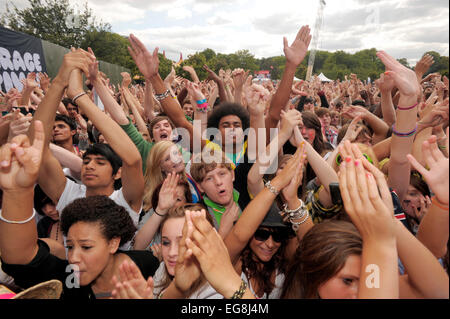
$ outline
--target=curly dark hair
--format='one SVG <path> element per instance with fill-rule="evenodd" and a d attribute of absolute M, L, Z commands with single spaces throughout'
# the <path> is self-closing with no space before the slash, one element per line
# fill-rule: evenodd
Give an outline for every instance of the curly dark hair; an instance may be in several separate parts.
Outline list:
<path fill-rule="evenodd" d="M 259 260 L 250 247 L 250 241 L 244 249 L 241 255 L 242 265 L 242 270 L 246 275 L 249 281 L 254 277 L 258 284 L 259 292 L 255 291 L 255 293 L 259 293 L 261 290 L 268 295 L 271 293 L 275 286 L 270 279 L 273 273 L 278 270 L 278 272 L 285 273 L 287 265 L 287 262 L 285 257 L 285 253 L 288 242 L 287 240 L 282 242 L 281 245 L 273 257 L 267 262 L 263 262 Z M 275 227 L 266 227 L 270 229 Z"/>
<path fill-rule="evenodd" d="M 234 115 L 240 118 L 242 124 L 242 128 L 244 132 L 250 125 L 250 116 L 248 112 L 244 107 L 239 104 L 233 103 L 225 102 L 220 104 L 216 107 L 214 109 L 211 113 L 208 119 L 207 126 L 209 128 L 219 128 L 219 123 L 222 118 L 229 115 Z"/>
<path fill-rule="evenodd" d="M 125 208 L 117 204 L 107 196 L 103 195 L 96 195 L 77 199 L 63 209 L 61 216 L 61 230 L 66 237 L 71 226 L 78 222 L 83 222 L 94 223 L 99 222 L 101 225 L 101 230 L 106 239 L 110 240 L 114 238 L 121 237 L 120 246 L 132 239 L 137 229 Z"/>

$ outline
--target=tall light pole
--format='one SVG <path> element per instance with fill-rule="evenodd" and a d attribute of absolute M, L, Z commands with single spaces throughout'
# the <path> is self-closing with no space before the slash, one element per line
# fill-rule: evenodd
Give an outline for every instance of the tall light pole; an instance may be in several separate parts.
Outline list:
<path fill-rule="evenodd" d="M 308 64 L 306 77 L 306 81 L 309 81 L 312 75 L 314 64 L 316 54 L 319 41 L 319 37 L 320 33 L 323 23 L 323 14 L 326 3 L 324 0 L 319 0 L 319 7 L 317 13 L 314 30 L 311 47 Z"/>

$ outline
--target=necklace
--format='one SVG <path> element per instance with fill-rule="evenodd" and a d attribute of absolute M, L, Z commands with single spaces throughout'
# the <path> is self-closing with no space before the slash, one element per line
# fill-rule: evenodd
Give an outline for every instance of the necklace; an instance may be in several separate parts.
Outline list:
<path fill-rule="evenodd" d="M 58 241 L 59 235 L 59 220 L 53 225 L 56 226 L 56 231 L 55 240 Z"/>

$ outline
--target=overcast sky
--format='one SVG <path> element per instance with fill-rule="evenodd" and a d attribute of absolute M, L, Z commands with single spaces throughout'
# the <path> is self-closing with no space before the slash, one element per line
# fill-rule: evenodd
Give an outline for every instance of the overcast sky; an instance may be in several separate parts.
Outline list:
<path fill-rule="evenodd" d="M 161 53 L 164 49 L 168 58 L 177 60 L 181 51 L 185 58 L 189 54 L 209 48 L 221 53 L 231 53 L 246 48 L 258 58 L 283 55 L 283 35 L 291 43 L 300 27 L 305 24 L 310 24 L 313 33 L 320 0 L 88 0 L 88 4 L 97 18 L 112 25 L 112 30 L 123 35 L 135 34 L 151 49 L 159 45 Z M 349 52 L 370 48 L 383 49 L 397 58 L 407 58 L 412 66 L 426 51 L 433 50 L 443 55 L 449 56 L 449 0 L 326 0 L 327 4 L 324 10 L 323 23 L 318 42 L 318 49 L 331 51 L 342 50 Z M 15 0 L 16 5 L 21 6 L 27 0 Z M 0 0 L 0 11 L 4 8 L 5 0 Z M 69 0 L 79 7 L 82 1 Z"/>

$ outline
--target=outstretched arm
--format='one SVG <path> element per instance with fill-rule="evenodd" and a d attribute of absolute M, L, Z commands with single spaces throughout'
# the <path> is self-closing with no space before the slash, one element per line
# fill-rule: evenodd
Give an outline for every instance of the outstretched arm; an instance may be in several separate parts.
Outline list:
<path fill-rule="evenodd" d="M 0 187 L 3 191 L 0 227 L 0 248 L 2 261 L 9 264 L 27 264 L 32 261 L 36 255 L 38 250 L 37 241 L 37 227 L 33 212 L 33 205 L 34 187 L 38 177 L 44 145 L 45 138 L 42 122 L 36 121 L 34 127 L 34 141 L 31 146 L 28 137 L 24 135 L 20 135 L 14 138 L 11 142 L 4 145 L 0 148 L 0 164 L 1 162 Z"/>
<path fill-rule="evenodd" d="M 142 161 L 139 152 L 134 144 L 127 135 L 120 127 L 117 123 L 100 110 L 91 100 L 87 95 L 82 95 L 77 101 L 80 108 L 92 122 L 95 126 L 103 135 L 111 147 L 122 160 L 121 176 L 122 182 L 122 190 L 125 198 L 128 203 L 138 215 L 141 209 L 144 187 L 144 182 L 142 170 Z M 70 79 L 70 83 L 67 95 L 72 98 L 83 92 L 81 71 L 77 69 L 72 72 Z"/>
<path fill-rule="evenodd" d="M 397 121 L 395 124 L 391 142 L 391 148 L 389 168 L 389 186 L 393 188 L 397 193 L 401 202 L 406 193 L 410 178 L 410 164 L 405 156 L 411 152 L 413 144 L 415 128 L 416 128 L 418 98 L 420 94 L 420 88 L 415 73 L 401 64 L 394 58 L 389 55 L 386 52 L 382 51 L 377 53 L 377 55 L 386 67 L 385 76 L 393 80 L 400 93 L 399 106 L 397 113 Z"/>
<path fill-rule="evenodd" d="M 288 102 L 296 69 L 304 59 L 306 55 L 311 39 L 309 26 L 303 26 L 300 30 L 291 46 L 289 46 L 286 38 L 284 38 L 284 51 L 286 58 L 286 66 L 280 83 L 276 92 L 272 98 L 268 115 L 266 118 L 266 131 L 267 141 L 269 141 L 270 133 L 270 128 L 275 128 L 277 125 L 280 118 L 281 111 Z"/>

